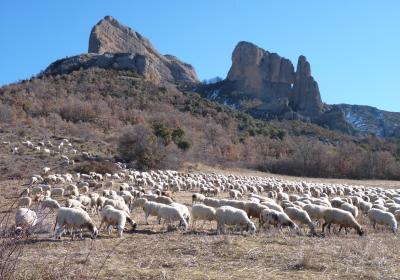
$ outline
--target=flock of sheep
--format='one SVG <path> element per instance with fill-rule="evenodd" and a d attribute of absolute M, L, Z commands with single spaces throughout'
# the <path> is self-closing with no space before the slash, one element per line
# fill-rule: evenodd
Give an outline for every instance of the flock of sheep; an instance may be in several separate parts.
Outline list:
<path fill-rule="evenodd" d="M 233 230 L 254 234 L 259 230 L 273 226 L 281 229 L 286 227 L 299 233 L 306 230 L 310 236 L 320 234 L 315 227 L 320 226 L 323 234 L 326 230 L 331 231 L 331 225 L 337 225 L 339 233 L 344 227 L 346 234 L 353 228 L 360 236 L 366 232 L 360 222 L 360 216 L 366 215 L 375 229 L 377 225 L 382 225 L 397 234 L 397 222 L 400 218 L 400 190 L 336 184 L 322 184 L 282 180 L 271 177 L 243 176 L 202 173 L 185 173 L 168 170 L 159 170 L 144 172 L 128 169 L 121 163 L 116 163 L 119 171 L 114 174 L 100 174 L 92 172 L 88 174 L 49 174 L 49 170 L 44 167 L 42 175 L 32 175 L 29 186 L 23 188 L 17 203 L 15 218 L 15 229 L 17 233 L 33 231 L 40 223 L 41 218 L 36 212 L 56 211 L 56 218 L 54 223 L 55 237 L 60 240 L 63 235 L 70 234 L 72 239 L 78 234 L 82 237 L 83 231 L 88 230 L 91 234 L 92 238 L 96 238 L 101 230 L 106 230 L 110 235 L 115 227 L 120 238 L 129 225 L 133 231 L 139 226 L 131 217 L 131 213 L 143 213 L 147 225 L 150 217 L 156 217 L 159 224 L 163 224 L 162 230 L 166 230 L 166 225 L 186 231 L 190 228 L 196 230 L 196 221 L 210 222 L 216 221 L 218 234 L 224 233 L 227 225 Z M 179 192 L 191 192 L 192 205 L 186 205 L 177 201 Z M 101 223 L 97 226 L 94 220 L 97 215 Z"/>

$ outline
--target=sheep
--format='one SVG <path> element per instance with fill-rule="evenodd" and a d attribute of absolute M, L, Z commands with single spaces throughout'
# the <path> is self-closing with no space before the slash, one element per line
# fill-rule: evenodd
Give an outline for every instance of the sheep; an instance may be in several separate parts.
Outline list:
<path fill-rule="evenodd" d="M 79 201 L 75 199 L 67 199 L 65 205 L 66 208 L 82 208 L 80 209 L 86 210 L 86 207 Z"/>
<path fill-rule="evenodd" d="M 81 209 L 75 208 L 60 207 L 57 212 L 57 214 L 54 229 L 56 232 L 56 239 L 61 239 L 61 236 L 65 230 L 65 228 L 69 228 L 81 230 L 85 228 L 92 232 L 92 240 L 96 238 L 98 234 L 98 231 L 94 223 L 90 217 L 88 213 Z M 71 238 L 73 241 L 75 234 L 73 230 Z M 80 233 L 80 237 L 82 240 L 82 230 Z M 57 224 L 58 226 L 57 230 L 56 230 Z"/>
<path fill-rule="evenodd" d="M 122 200 L 110 199 L 106 199 L 103 205 L 103 207 L 109 205 L 111 205 L 116 209 L 124 211 L 129 217 L 130 213 L 130 210 L 128 206 L 125 203 L 123 199 Z"/>
<path fill-rule="evenodd" d="M 18 199 L 17 207 L 20 208 L 30 208 L 30 207 L 32 203 L 32 199 L 29 197 L 22 197 Z"/>
<path fill-rule="evenodd" d="M 396 234 L 397 232 L 397 222 L 395 217 L 392 213 L 377 209 L 371 208 L 368 212 L 368 216 L 370 221 L 372 222 L 374 229 L 376 229 L 376 224 L 386 225 L 389 226 L 393 233 Z"/>
<path fill-rule="evenodd" d="M 148 225 L 148 216 L 156 216 L 158 215 L 158 211 L 162 206 L 166 206 L 163 204 L 151 201 L 148 201 L 144 203 L 143 208 L 145 215 L 146 224 Z"/>
<path fill-rule="evenodd" d="M 156 202 L 168 205 L 172 204 L 174 201 L 169 197 L 163 196 L 159 196 L 155 199 L 155 203 Z"/>
<path fill-rule="evenodd" d="M 55 209 L 56 209 L 60 208 L 60 204 L 55 200 L 50 198 L 48 198 L 44 199 L 41 203 L 41 206 L 42 210 L 46 208 Z"/>
<path fill-rule="evenodd" d="M 210 206 L 216 208 L 220 207 L 221 205 L 220 201 L 219 199 L 211 198 L 206 197 L 203 202 L 205 205 Z"/>
<path fill-rule="evenodd" d="M 240 197 L 242 197 L 242 193 L 240 191 L 236 190 L 230 190 L 229 193 L 230 197 L 236 200 Z"/>
<path fill-rule="evenodd" d="M 165 227 L 165 223 L 171 223 L 177 221 L 179 221 L 181 225 L 183 225 L 184 230 L 186 231 L 188 227 L 188 223 L 187 223 L 185 218 L 179 209 L 173 206 L 165 205 L 161 204 L 162 206 L 158 209 L 157 220 L 160 222 L 163 218 L 163 230 Z"/>
<path fill-rule="evenodd" d="M 345 202 L 346 203 L 341 204 L 339 208 L 346 211 L 350 212 L 356 219 L 358 215 L 358 208 L 355 206 L 349 203 Z"/>
<path fill-rule="evenodd" d="M 272 201 L 262 201 L 261 204 L 268 207 L 268 208 L 281 212 L 283 212 L 283 208 L 279 205 Z"/>
<path fill-rule="evenodd" d="M 201 204 L 197 204 L 192 206 L 192 220 L 193 228 L 195 228 L 195 223 L 197 220 L 210 221 L 216 220 L 216 212 L 215 208 Z"/>
<path fill-rule="evenodd" d="M 36 225 L 38 221 L 36 213 L 32 210 L 25 208 L 19 208 L 16 210 L 15 217 L 15 233 L 20 234 L 23 230 L 27 230 L 28 232 Z"/>
<path fill-rule="evenodd" d="M 299 224 L 304 224 L 308 226 L 311 234 L 315 234 L 315 227 L 311 220 L 311 219 L 308 214 L 305 210 L 294 207 L 288 207 L 284 209 L 284 212 L 288 215 L 290 219 Z"/>
<path fill-rule="evenodd" d="M 143 206 L 148 200 L 145 198 L 138 198 L 134 200 L 133 199 L 132 206 L 131 204 L 132 209 L 137 208 L 143 208 Z"/>
<path fill-rule="evenodd" d="M 230 225 L 234 225 L 239 227 L 243 229 L 243 227 L 252 234 L 254 234 L 256 230 L 256 227 L 252 221 L 248 217 L 245 211 L 240 209 L 235 208 L 230 206 L 223 206 L 216 209 L 217 229 L 217 234 L 225 233 L 224 228 L 225 224 Z"/>
<path fill-rule="evenodd" d="M 184 205 L 183 204 L 174 202 L 175 203 L 170 204 L 170 206 L 177 208 L 181 213 L 185 219 L 188 224 L 190 220 L 190 212 L 188 208 Z"/>
<path fill-rule="evenodd" d="M 193 193 L 192 196 L 192 205 L 196 202 L 204 202 L 204 201 L 206 198 L 203 194 L 197 193 Z"/>
<path fill-rule="evenodd" d="M 293 222 L 285 212 L 281 212 L 273 209 L 263 209 L 260 215 L 260 222 L 261 226 L 266 225 L 264 224 L 270 225 L 270 224 L 280 227 L 278 228 L 287 227 L 296 229 L 297 225 Z"/>
<path fill-rule="evenodd" d="M 111 234 L 112 226 L 117 226 L 118 236 L 118 237 L 122 237 L 122 234 L 125 227 L 126 221 L 128 221 L 131 225 L 133 229 L 136 229 L 137 225 L 135 221 L 130 218 L 124 211 L 117 209 L 110 205 L 107 205 L 102 209 L 100 213 L 101 217 L 101 223 L 99 227 L 99 231 L 104 223 L 106 223 L 106 227 L 108 231 L 109 236 Z"/>
<path fill-rule="evenodd" d="M 324 222 L 322 226 L 322 234 L 324 231 L 326 226 L 328 226 L 328 230 L 330 230 L 330 225 L 333 224 L 331 223 L 340 225 L 339 232 L 340 232 L 343 227 L 348 228 L 346 227 L 354 228 L 361 237 L 364 233 L 364 232 L 362 228 L 358 223 L 354 217 L 350 212 L 341 209 L 333 208 L 325 208 L 322 213 L 322 215 Z"/>
<path fill-rule="evenodd" d="M 313 221 L 317 220 L 318 222 L 323 219 L 323 211 L 327 209 L 328 208 L 323 206 L 312 204 L 308 204 L 303 207 L 303 208 L 308 214 Z"/>
<path fill-rule="evenodd" d="M 262 210 L 267 209 L 268 209 L 268 207 L 264 205 L 260 204 L 256 202 L 246 202 L 245 205 L 245 209 L 244 209 L 249 218 L 258 218 L 259 220 L 259 226 L 261 226 L 260 213 L 261 215 Z"/>
<path fill-rule="evenodd" d="M 57 196 L 62 197 L 64 197 L 64 191 L 66 191 L 62 188 L 60 187 L 58 188 L 53 188 L 51 191 L 51 196 L 53 197 Z"/>
<path fill-rule="evenodd" d="M 358 206 L 363 213 L 365 214 L 369 213 L 368 212 L 372 207 L 372 203 L 364 201 L 361 201 Z"/>

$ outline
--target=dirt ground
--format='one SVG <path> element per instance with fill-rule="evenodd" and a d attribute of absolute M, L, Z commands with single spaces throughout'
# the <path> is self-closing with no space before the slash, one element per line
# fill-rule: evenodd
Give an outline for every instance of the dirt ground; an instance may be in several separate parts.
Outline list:
<path fill-rule="evenodd" d="M 262 230 L 253 235 L 244 235 L 234 232 L 224 235 L 215 235 L 216 223 L 211 224 L 199 222 L 196 230 L 191 228 L 187 233 L 176 229 L 162 230 L 161 226 L 156 224 L 156 219 L 152 216 L 150 225 L 145 225 L 143 210 L 135 210 L 132 216 L 138 224 L 137 230 L 125 232 L 121 239 L 117 238 L 115 230 L 110 237 L 103 231 L 96 240 L 91 240 L 87 234 L 84 240 L 71 241 L 69 237 L 63 237 L 61 241 L 54 240 L 54 229 L 55 213 L 40 213 L 39 217 L 44 217 L 40 228 L 40 232 L 20 241 L 23 245 L 23 252 L 16 264 L 16 273 L 13 279 L 400 279 L 400 241 L 386 229 L 373 230 L 367 219 L 363 216 L 358 219 L 367 232 L 366 236 L 360 237 L 353 231 L 348 234 L 332 232 L 324 237 L 309 237 L 303 232 L 299 234 L 285 230 Z M 0 186 L 1 217 L 8 215 L 14 220 L 14 212 L 7 211 L 16 197 L 21 181 L 1 181 Z M 191 206 L 191 192 L 179 192 L 174 198 L 179 202 Z M 398 186 L 399 182 L 360 181 L 352 182 L 357 184 L 383 186 L 392 184 Z M 230 172 L 249 173 L 243 170 L 215 171 L 220 172 Z M 97 213 L 92 215 L 99 226 Z"/>

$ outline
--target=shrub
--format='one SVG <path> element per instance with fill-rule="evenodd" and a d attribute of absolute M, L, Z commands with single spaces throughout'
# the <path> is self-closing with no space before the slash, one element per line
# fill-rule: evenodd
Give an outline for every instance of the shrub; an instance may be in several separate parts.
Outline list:
<path fill-rule="evenodd" d="M 94 172 L 102 174 L 108 173 L 112 174 L 116 172 L 118 170 L 116 166 L 113 162 L 104 160 L 96 161 L 97 160 L 92 160 L 90 161 L 84 162 L 78 165 L 74 168 L 74 171 L 80 173 L 89 174 L 90 172 Z"/>
<path fill-rule="evenodd" d="M 165 158 L 166 152 L 165 145 L 152 133 L 150 129 L 141 125 L 135 125 L 130 129 L 123 134 L 120 138 L 118 146 L 118 151 L 121 158 L 127 162 L 134 163 L 137 168 L 144 169 L 150 169 L 158 167 L 161 161 Z"/>

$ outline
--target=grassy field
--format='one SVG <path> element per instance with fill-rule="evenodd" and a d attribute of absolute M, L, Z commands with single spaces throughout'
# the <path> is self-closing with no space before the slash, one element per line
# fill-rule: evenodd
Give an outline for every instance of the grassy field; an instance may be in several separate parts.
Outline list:
<path fill-rule="evenodd" d="M 323 237 L 309 237 L 304 233 L 298 234 L 294 232 L 274 230 L 262 231 L 254 235 L 242 235 L 232 232 L 226 235 L 215 235 L 216 224 L 197 225 L 197 230 L 192 229 L 185 233 L 175 229 L 164 232 L 160 226 L 155 224 L 155 218 L 151 218 L 151 225 L 145 225 L 143 211 L 137 209 L 132 216 L 138 223 L 138 228 L 135 232 L 129 231 L 124 233 L 123 238 L 117 239 L 115 231 L 111 237 L 104 232 L 94 241 L 87 236 L 84 240 L 71 241 L 69 237 L 64 237 L 62 241 L 54 240 L 54 213 L 42 214 L 44 218 L 40 232 L 21 240 L 22 255 L 16 262 L 16 275 L 11 279 L 400 279 L 399 257 L 400 241 L 386 229 L 374 231 L 365 217 L 358 218 L 368 233 L 364 237 L 360 237 L 353 231 L 346 235 L 333 232 Z M 14 214 L 6 211 L 15 199 L 19 189 L 17 181 L 2 181 L 0 187 L 2 216 L 11 215 L 12 220 Z M 180 192 L 175 197 L 177 201 L 190 205 L 191 201 L 190 192 Z M 98 217 L 94 213 L 93 217 L 99 225 Z"/>

